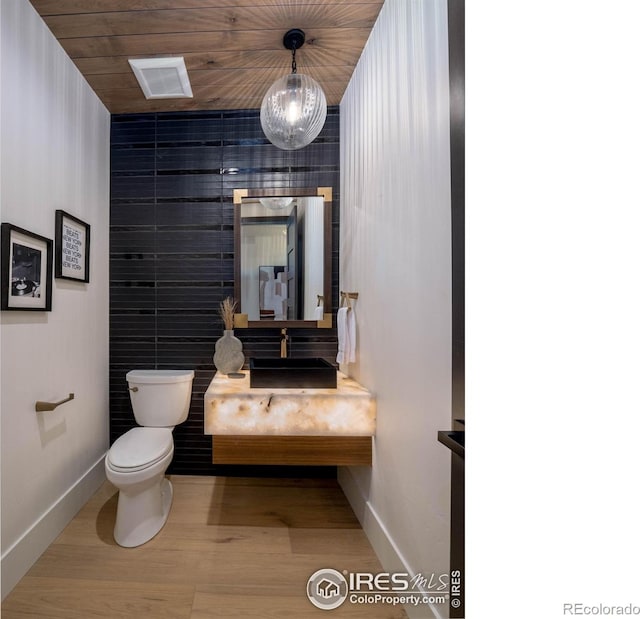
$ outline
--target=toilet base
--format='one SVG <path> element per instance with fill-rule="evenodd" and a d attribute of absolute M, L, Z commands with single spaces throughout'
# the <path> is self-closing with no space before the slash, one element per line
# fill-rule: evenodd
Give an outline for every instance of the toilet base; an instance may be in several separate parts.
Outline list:
<path fill-rule="evenodd" d="M 162 476 L 159 481 L 141 492 L 131 494 L 121 488 L 119 493 L 114 538 L 117 544 L 124 547 L 135 547 L 143 544 L 153 538 L 163 527 L 168 517 L 172 502 L 173 494 L 172 485 L 166 477 Z"/>

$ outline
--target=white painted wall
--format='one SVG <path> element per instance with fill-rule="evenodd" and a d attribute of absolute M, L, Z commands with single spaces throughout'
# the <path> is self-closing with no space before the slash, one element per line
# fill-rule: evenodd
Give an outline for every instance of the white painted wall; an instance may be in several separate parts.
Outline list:
<path fill-rule="evenodd" d="M 451 255 L 447 9 L 446 0 L 386 0 L 341 104 L 341 175 L 340 290 L 360 292 L 356 302 L 358 361 L 348 367 L 349 373 L 377 396 L 378 414 L 373 467 L 341 469 L 338 477 L 386 569 L 426 574 L 448 572 L 450 452 L 437 442 L 437 431 L 451 427 Z M 431 616 L 429 609 L 406 609 L 412 618 Z"/>
<path fill-rule="evenodd" d="M 109 114 L 27 0 L 1 0 L 1 219 L 54 240 L 54 211 L 60 208 L 91 224 L 90 284 L 54 279 L 52 312 L 1 312 L 1 334 L 2 591 L 3 598 L 101 482 L 103 474 L 101 458 L 108 448 L 108 236 L 109 214 Z M 59 400 L 74 392 L 76 399 L 49 413 L 34 413 L 35 400 Z"/>

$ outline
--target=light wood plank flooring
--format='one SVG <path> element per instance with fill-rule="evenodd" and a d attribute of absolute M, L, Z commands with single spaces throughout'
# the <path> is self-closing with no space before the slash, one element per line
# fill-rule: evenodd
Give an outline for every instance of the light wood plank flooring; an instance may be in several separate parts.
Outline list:
<path fill-rule="evenodd" d="M 316 617 L 394 619 L 407 617 L 401 608 L 388 605 L 353 605 L 347 600 L 341 607 L 328 613 L 312 606 L 305 594 L 306 581 L 314 571 L 325 567 L 353 571 L 383 571 L 336 480 L 311 480 L 170 476 L 174 489 L 174 501 L 167 524 L 153 540 L 135 549 L 119 548 L 112 538 L 118 491 L 107 481 L 89 501 L 2 603 L 2 619 L 49 618 L 54 619 L 121 618 L 150 619 L 275 619 Z"/>

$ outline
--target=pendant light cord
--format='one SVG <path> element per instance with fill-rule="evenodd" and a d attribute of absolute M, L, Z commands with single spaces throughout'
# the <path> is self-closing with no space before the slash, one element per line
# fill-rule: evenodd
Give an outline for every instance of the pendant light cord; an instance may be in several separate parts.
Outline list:
<path fill-rule="evenodd" d="M 296 48 L 295 43 L 292 48 L 292 73 L 295 74 L 297 73 L 296 56 L 295 58 L 296 52 Z"/>

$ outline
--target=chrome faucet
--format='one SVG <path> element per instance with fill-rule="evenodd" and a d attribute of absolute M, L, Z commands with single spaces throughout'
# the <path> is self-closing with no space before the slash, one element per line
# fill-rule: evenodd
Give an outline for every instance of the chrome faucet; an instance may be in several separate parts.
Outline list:
<path fill-rule="evenodd" d="M 287 328 L 281 328 L 281 343 L 280 354 L 281 358 L 285 358 L 288 356 L 287 343 L 289 337 L 287 333 Z"/>

